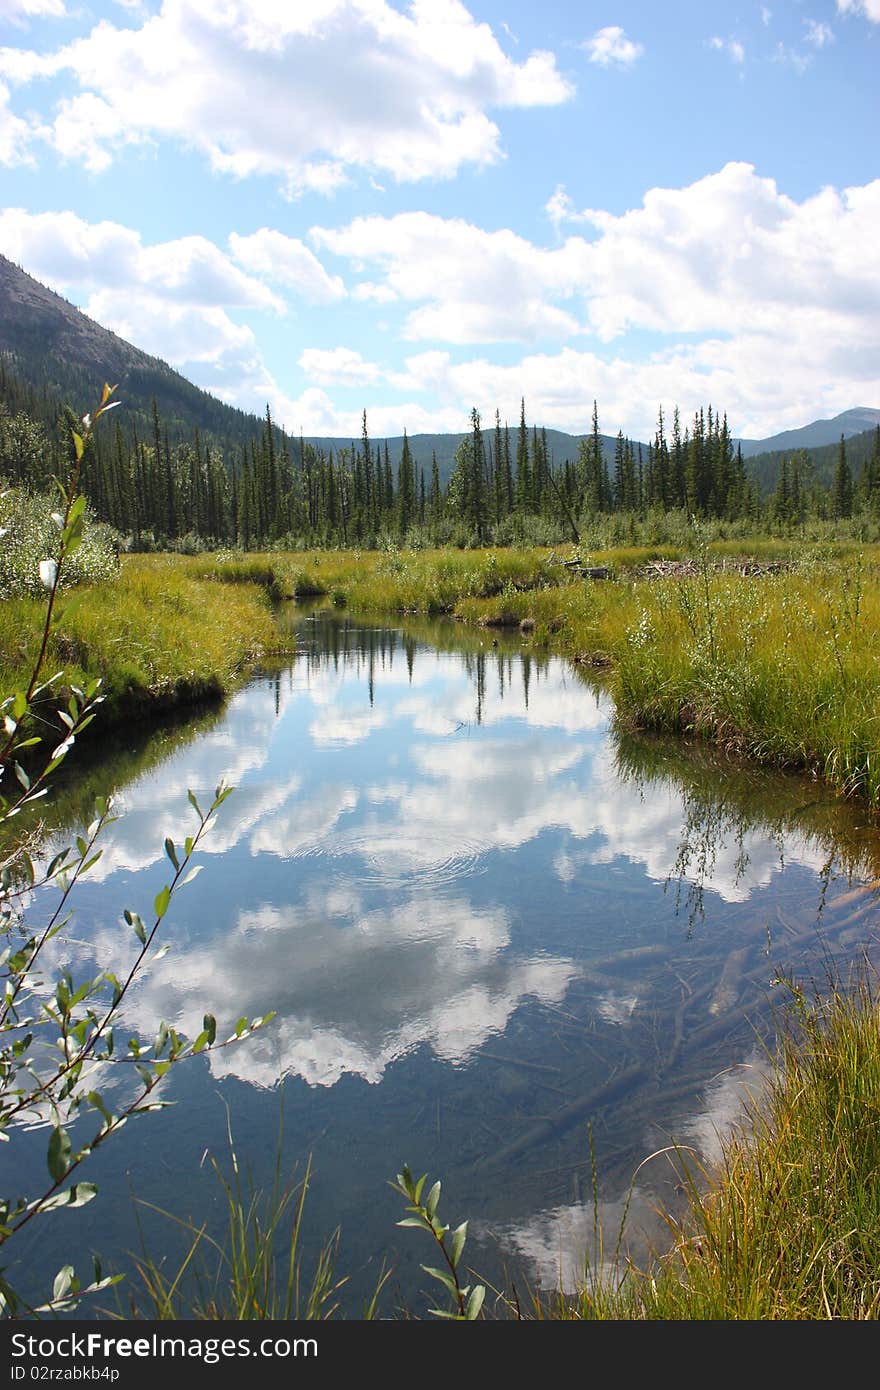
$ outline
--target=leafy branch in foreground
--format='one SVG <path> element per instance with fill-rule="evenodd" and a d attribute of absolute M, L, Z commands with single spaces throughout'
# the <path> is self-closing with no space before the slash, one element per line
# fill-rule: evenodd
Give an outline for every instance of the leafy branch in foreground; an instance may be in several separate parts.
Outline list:
<path fill-rule="evenodd" d="M 11 1241 L 36 1218 L 56 1209 L 81 1207 L 96 1195 L 94 1184 L 78 1180 L 80 1165 L 130 1118 L 164 1106 L 154 1093 L 171 1066 L 189 1057 L 241 1041 L 272 1018 L 239 1019 L 231 1036 L 218 1042 L 216 1019 L 208 1013 L 192 1042 L 162 1021 L 153 1040 L 132 1036 L 120 1047 L 115 1041 L 126 997 L 152 951 L 174 895 L 199 873 L 192 859 L 231 788 L 220 782 L 208 810 L 203 812 L 192 790 L 188 795 L 199 825 L 179 849 L 169 836 L 164 849 L 175 873 L 155 897 L 150 925 L 128 908 L 122 916 L 135 938 L 135 952 L 121 980 L 110 968 L 76 982 L 64 961 L 61 932 L 71 921 L 70 897 L 82 878 L 102 856 L 97 840 L 115 819 L 111 798 L 99 799 L 90 827 L 39 871 L 21 840 L 8 849 L 0 865 L 0 1141 L 9 1141 L 20 1129 L 47 1129 L 46 1177 L 33 1180 L 30 1196 L 0 1196 L 0 1246 L 6 1256 Z M 0 777 L 12 770 L 17 786 L 10 795 L 0 793 L 0 831 L 25 807 L 47 793 L 51 779 L 100 702 L 97 682 L 86 690 L 71 689 L 66 708 L 53 711 L 64 728 L 63 736 L 41 767 L 25 769 L 18 757 L 41 743 L 37 698 L 60 680 L 61 672 L 45 682 L 41 679 L 65 563 L 81 543 L 85 501 L 76 491 L 86 446 L 97 419 L 116 403 L 109 400 L 114 388 L 105 385 L 99 408 L 72 435 L 75 463 L 68 484 L 58 482 L 64 509 L 52 515 L 59 532 L 57 553 L 38 562 L 39 577 L 48 594 L 39 647 L 27 686 L 1 700 Z M 93 1281 L 84 1287 L 69 1264 L 58 1270 L 50 1299 L 34 1308 L 9 1283 L 6 1264 L 0 1271 L 0 1313 L 60 1313 L 74 1308 L 80 1295 L 100 1290 L 117 1279 L 103 1277 L 98 1260 Z M 115 1102 L 103 1082 L 122 1076 L 124 1094 Z M 53 905 L 46 892 L 54 886 L 61 894 Z M 157 960 L 169 948 L 165 944 L 152 955 Z"/>
<path fill-rule="evenodd" d="M 443 1224 L 437 1214 L 441 1187 L 440 1180 L 434 1183 L 423 1203 L 422 1195 L 427 1179 L 427 1174 L 415 1181 L 408 1166 L 404 1164 L 401 1172 L 391 1186 L 407 1199 L 411 1215 L 396 1223 L 401 1227 L 413 1227 L 426 1231 L 434 1238 L 445 1262 L 445 1269 L 422 1265 L 422 1269 L 445 1288 L 452 1302 L 451 1310 L 435 1308 L 429 1310 L 434 1316 L 455 1320 L 475 1320 L 479 1317 L 485 1297 L 485 1285 L 462 1285 L 458 1270 L 466 1239 L 468 1221 L 463 1222 L 452 1232 L 448 1244 L 446 1238 L 451 1228 Z"/>

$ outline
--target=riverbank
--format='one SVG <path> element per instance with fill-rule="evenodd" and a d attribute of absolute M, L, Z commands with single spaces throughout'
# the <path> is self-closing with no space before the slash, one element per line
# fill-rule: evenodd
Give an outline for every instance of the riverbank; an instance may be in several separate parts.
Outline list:
<path fill-rule="evenodd" d="M 763 763 L 807 770 L 843 793 L 880 809 L 877 721 L 880 716 L 880 669 L 874 640 L 880 628 L 880 547 L 843 542 L 829 548 L 759 538 L 749 544 L 722 542 L 688 551 L 669 546 L 620 548 L 586 555 L 551 550 L 329 552 L 125 557 L 116 579 L 90 587 L 54 630 L 48 663 L 68 684 L 102 676 L 110 721 L 226 694 L 245 666 L 285 641 L 273 621 L 270 599 L 325 595 L 335 606 L 378 615 L 448 614 L 476 629 L 510 628 L 533 647 L 566 656 L 583 667 L 605 670 L 621 727 L 695 736 Z M 1 688 L 12 689 L 35 653 L 40 601 L 20 598 L 0 605 Z"/>
<path fill-rule="evenodd" d="M 274 620 L 270 598 L 278 597 L 277 575 L 270 565 L 252 563 L 247 559 L 191 566 L 172 556 L 127 557 L 113 578 L 64 593 L 59 603 L 59 614 L 50 636 L 42 677 L 61 674 L 40 700 L 39 717 L 50 720 L 59 702 L 57 692 L 101 678 L 103 697 L 101 728 L 198 702 L 222 698 L 232 690 L 243 672 L 263 655 L 287 644 Z M 7 692 L 27 682 L 39 648 L 45 603 L 36 597 L 7 598 L 0 606 L 0 690 Z"/>
<path fill-rule="evenodd" d="M 513 551 L 321 553 L 275 557 L 293 594 L 326 594 L 338 606 L 379 614 L 451 614 L 461 621 L 486 628 L 519 627 L 523 640 L 587 666 L 605 669 L 621 726 L 694 736 L 768 764 L 802 769 L 826 779 L 835 789 L 880 809 L 880 759 L 877 736 L 880 696 L 876 635 L 880 629 L 880 548 L 840 543 L 834 550 L 759 539 L 750 545 L 725 543 L 685 552 L 669 546 L 597 552 L 571 564 L 571 552 Z M 589 578 L 588 570 L 607 571 L 607 577 Z"/>
<path fill-rule="evenodd" d="M 620 1264 L 598 1269 L 577 1296 L 536 1303 L 530 1312 L 542 1318 L 572 1320 L 876 1320 L 880 1314 L 880 1124 L 880 1050 L 877 999 L 871 976 L 864 970 L 848 990 L 838 985 L 822 998 L 790 986 L 787 1021 L 769 1084 L 750 1104 L 741 1127 L 724 1143 L 721 1164 L 711 1174 L 697 1165 L 689 1149 L 672 1154 L 688 1197 L 688 1213 L 679 1223 L 668 1217 L 670 1249 L 648 1268 Z"/>

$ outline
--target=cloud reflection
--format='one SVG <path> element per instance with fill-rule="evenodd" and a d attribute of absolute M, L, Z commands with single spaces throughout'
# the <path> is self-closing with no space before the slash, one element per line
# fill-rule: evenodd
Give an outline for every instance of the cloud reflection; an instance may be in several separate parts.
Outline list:
<path fill-rule="evenodd" d="M 389 911 L 377 910 L 328 924 L 327 915 L 267 906 L 240 914 L 233 929 L 154 964 L 139 985 L 132 1006 L 134 1018 L 148 1028 L 161 1016 L 191 1031 L 207 1007 L 217 1015 L 219 1033 L 230 1032 L 238 1016 L 278 1011 L 272 1026 L 243 1045 L 210 1055 L 214 1076 L 232 1075 L 268 1087 L 286 1073 L 296 1073 L 313 1085 L 332 1085 L 347 1071 L 377 1083 L 390 1063 L 424 1043 L 453 1066 L 465 1063 L 491 1035 L 503 1031 L 512 1013 L 527 996 L 549 1004 L 561 1001 L 579 969 L 571 959 L 514 955 L 510 950 L 510 919 L 501 908 L 478 910 L 462 898 L 415 895 Z"/>

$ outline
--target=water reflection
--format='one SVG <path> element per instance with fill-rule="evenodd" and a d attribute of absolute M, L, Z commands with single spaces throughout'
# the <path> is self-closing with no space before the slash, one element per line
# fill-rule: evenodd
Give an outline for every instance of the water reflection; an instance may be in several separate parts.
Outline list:
<path fill-rule="evenodd" d="M 170 953 L 151 967 L 131 997 L 132 1021 L 148 1031 L 160 1017 L 192 1034 L 210 1009 L 224 1033 L 241 1014 L 278 1013 L 271 1029 L 170 1079 L 169 1094 L 188 1103 L 160 1121 L 180 1160 L 180 1196 L 195 1216 L 206 1209 L 197 1156 L 224 1141 L 225 1113 L 217 1095 L 246 1117 L 247 1155 L 259 1168 L 273 1147 L 279 1081 L 285 1077 L 289 1155 L 315 1154 L 317 1212 L 325 1233 L 342 1221 L 351 1261 L 391 1247 L 394 1217 L 377 1196 L 403 1158 L 446 1177 L 463 1215 L 483 1214 L 487 1258 L 527 1255 L 539 1269 L 557 1268 L 563 1244 L 577 1266 L 589 1196 L 587 1125 L 594 1131 L 604 1202 L 612 1219 L 643 1157 L 675 1136 L 704 1150 L 739 1104 L 738 1077 L 754 1074 L 755 1036 L 772 1036 L 773 981 L 785 973 L 809 979 L 873 949 L 879 837 L 862 814 L 803 779 L 764 774 L 683 744 L 611 735 L 609 701 L 562 661 L 530 656 L 519 638 L 465 632 L 453 623 L 385 630 L 331 612 L 302 618 L 297 659 L 258 677 L 218 715 L 153 759 L 141 752 L 121 796 L 125 811 L 80 896 L 74 935 L 55 941 L 58 960 L 93 959 L 118 970 L 131 955 L 121 908 L 145 909 L 166 878 L 163 836 L 186 834 L 186 787 L 205 797 L 223 777 L 237 784 L 205 846 L 206 871 L 174 902 Z M 652 1164 L 637 1188 L 647 1212 L 661 1182 Z M 50 845 L 53 853 L 66 812 L 59 798 Z"/>

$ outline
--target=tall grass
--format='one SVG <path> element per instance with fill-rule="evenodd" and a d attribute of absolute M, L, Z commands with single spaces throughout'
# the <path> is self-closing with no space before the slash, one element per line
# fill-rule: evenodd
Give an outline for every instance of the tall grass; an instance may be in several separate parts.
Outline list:
<path fill-rule="evenodd" d="M 794 1009 L 768 1091 L 752 1103 L 742 1129 L 727 1142 L 719 1173 L 700 1174 L 689 1161 L 681 1164 L 690 1201 L 684 1222 L 669 1222 L 674 1245 L 654 1270 L 631 1271 L 620 1292 L 619 1314 L 655 1319 L 792 1320 L 875 1319 L 880 1315 L 880 1025 L 876 995 L 864 973 L 853 987 L 808 999 L 797 986 L 790 986 Z M 589 1313 L 589 1291 L 567 1309 L 573 1316 Z"/>
<path fill-rule="evenodd" d="M 158 1208 L 150 1207 L 183 1231 L 188 1246 L 178 1264 L 169 1268 L 165 1259 L 157 1259 L 145 1249 L 136 1263 L 140 1284 L 132 1293 L 131 1314 L 159 1320 L 191 1319 L 210 1320 L 319 1320 L 331 1317 L 337 1310 L 336 1295 L 347 1280 L 334 1276 L 339 1231 L 324 1242 L 310 1274 L 306 1276 L 299 1251 L 305 1202 L 311 1175 L 310 1163 L 301 1178 L 284 1180 L 277 1164 L 272 1188 L 266 1193 L 256 1190 L 242 1177 L 236 1152 L 230 1137 L 231 1176 L 227 1177 L 214 1157 L 210 1161 L 224 1198 L 227 1232 L 222 1240 L 208 1234 L 206 1228 Z"/>
<path fill-rule="evenodd" d="M 176 557 L 126 557 L 117 576 L 73 591 L 60 603 L 60 616 L 51 633 L 45 669 L 61 673 L 60 690 L 100 677 L 106 699 L 102 723 L 197 699 L 226 694 L 244 666 L 265 651 L 277 648 L 282 639 L 265 592 L 254 583 L 216 583 Z M 9 598 L 0 605 L 0 687 L 13 690 L 36 658 L 43 606 L 37 598 Z M 50 717 L 55 691 L 46 692 L 45 716 Z"/>
<path fill-rule="evenodd" d="M 297 575 L 309 574 L 313 591 L 329 594 L 335 604 L 378 613 L 450 614 L 473 625 L 527 625 L 530 643 L 588 664 L 611 666 L 610 685 L 621 725 L 696 735 L 768 763 L 803 768 L 823 776 L 838 790 L 880 807 L 880 554 L 877 546 L 860 551 L 853 542 L 808 548 L 773 539 L 738 546 L 696 539 L 689 547 L 636 547 L 591 553 L 583 559 L 610 567 L 611 579 L 592 582 L 565 565 L 563 552 L 537 551 L 398 552 L 291 556 L 285 561 Z M 735 555 L 785 562 L 791 567 L 779 573 L 739 574 L 728 565 Z M 641 571 L 652 559 L 689 558 L 692 572 L 647 579 Z"/>

